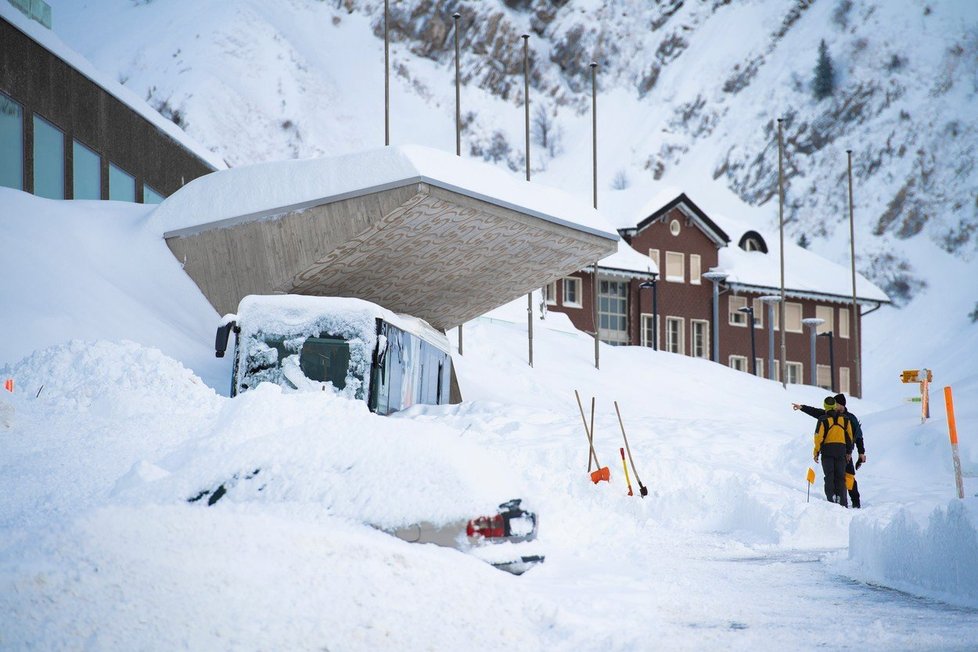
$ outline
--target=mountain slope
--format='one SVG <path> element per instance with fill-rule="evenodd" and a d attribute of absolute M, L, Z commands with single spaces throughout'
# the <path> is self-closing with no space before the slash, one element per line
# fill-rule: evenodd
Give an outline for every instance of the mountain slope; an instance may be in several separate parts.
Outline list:
<path fill-rule="evenodd" d="M 709 206 L 715 194 L 734 192 L 763 226 L 778 225 L 776 118 L 783 117 L 786 234 L 838 263 L 848 262 L 847 148 L 852 152 L 858 267 L 902 305 L 929 282 L 915 252 L 921 236 L 951 255 L 970 261 L 978 247 L 978 189 L 976 95 L 978 91 L 978 6 L 967 0 L 941 2 L 862 0 L 821 1 L 771 0 L 648 3 L 637 0 L 484 0 L 478 1 L 406 0 L 391 3 L 391 142 L 419 142 L 452 151 L 455 136 L 453 11 L 461 12 L 462 151 L 522 171 L 524 162 L 523 61 L 522 33 L 530 35 L 533 139 L 531 158 L 535 178 L 591 197 L 590 60 L 598 61 L 599 192 L 604 198 L 629 187 L 621 221 L 629 222 L 662 181 L 682 186 Z M 103 70 L 109 70 L 208 146 L 219 149 L 233 166 L 280 158 L 330 155 L 381 144 L 384 140 L 383 4 L 380 0 L 193 2 L 102 0 L 78 3 L 55 0 L 55 31 Z M 816 101 L 811 88 L 820 41 L 824 40 L 836 74 L 833 94 Z"/>

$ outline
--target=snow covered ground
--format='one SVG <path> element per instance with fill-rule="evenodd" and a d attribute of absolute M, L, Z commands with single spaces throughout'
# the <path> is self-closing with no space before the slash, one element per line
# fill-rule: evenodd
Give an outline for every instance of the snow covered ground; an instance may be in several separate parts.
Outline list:
<path fill-rule="evenodd" d="M 526 365 L 525 303 L 521 300 L 465 325 L 464 356 L 454 357 L 465 402 L 457 406 L 420 406 L 386 419 L 369 414 L 364 405 L 324 394 L 287 394 L 270 385 L 229 400 L 229 361 L 214 358 L 211 346 L 219 319 L 153 229 L 149 207 L 107 202 L 54 202 L 0 188 L 4 274 L 0 280 L 0 377 L 15 379 L 15 391 L 0 396 L 0 553 L 0 649 L 211 649 L 448 650 L 482 644 L 522 650 L 765 649 L 975 649 L 978 645 L 978 327 L 963 319 L 974 289 L 946 284 L 903 310 L 884 309 L 866 319 L 867 397 L 849 404 L 864 424 L 868 461 L 858 474 L 865 509 L 847 511 L 824 501 L 820 476 L 807 499 L 813 420 L 790 408 L 792 401 L 818 405 L 824 390 L 779 385 L 700 360 L 642 349 L 601 347 L 601 370 L 593 369 L 593 343 L 553 312 L 534 329 L 534 368 Z M 518 494 L 538 513 L 545 563 L 516 578 L 456 550 L 408 544 L 364 524 L 393 525 L 427 515 L 471 515 Z M 932 418 L 923 425 L 898 372 L 928 365 L 935 371 Z M 957 500 L 941 389 L 953 385 L 966 499 Z M 588 409 L 594 396 L 596 451 L 612 482 L 592 485 L 575 389 Z M 626 496 L 616 400 L 647 498 Z M 223 482 L 235 485 L 213 508 L 186 500 Z M 934 280 L 976 272 L 973 266 L 934 270 Z"/>

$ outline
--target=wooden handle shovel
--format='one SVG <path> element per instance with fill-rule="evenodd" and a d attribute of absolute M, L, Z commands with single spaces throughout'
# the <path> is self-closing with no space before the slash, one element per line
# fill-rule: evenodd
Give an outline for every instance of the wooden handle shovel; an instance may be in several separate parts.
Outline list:
<path fill-rule="evenodd" d="M 596 484 L 601 481 L 610 481 L 610 469 L 607 467 L 601 467 L 596 454 L 593 444 L 593 430 L 594 398 L 592 398 L 592 422 L 591 429 L 589 429 L 584 414 L 583 409 L 578 392 L 575 389 L 575 395 L 577 398 L 578 404 L 589 446 L 589 465 L 588 469 L 592 482 Z M 591 464 L 592 458 L 597 470 L 591 472 Z"/>
<path fill-rule="evenodd" d="M 628 454 L 628 458 L 640 488 L 640 494 L 643 498 L 648 495 L 648 489 L 641 481 L 634 464 L 624 427 L 617 401 L 614 402 L 614 403 L 625 445 Z M 629 495 L 633 495 L 630 488 Z"/>

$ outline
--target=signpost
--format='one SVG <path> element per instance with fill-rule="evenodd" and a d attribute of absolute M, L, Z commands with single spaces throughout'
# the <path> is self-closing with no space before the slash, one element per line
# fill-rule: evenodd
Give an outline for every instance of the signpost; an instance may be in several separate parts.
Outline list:
<path fill-rule="evenodd" d="M 900 374 L 901 382 L 906 383 L 918 383 L 920 388 L 920 397 L 914 397 L 908 400 L 912 402 L 920 402 L 922 411 L 921 416 L 921 423 L 924 423 L 930 417 L 929 404 L 929 385 L 932 380 L 932 371 L 928 369 L 922 369 L 918 370 L 905 370 Z"/>

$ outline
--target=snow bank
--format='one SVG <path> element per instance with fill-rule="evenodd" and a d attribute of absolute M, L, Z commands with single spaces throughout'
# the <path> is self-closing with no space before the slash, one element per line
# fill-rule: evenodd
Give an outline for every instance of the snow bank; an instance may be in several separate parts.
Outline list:
<path fill-rule="evenodd" d="M 862 580 L 965 607 L 978 608 L 978 497 L 962 500 L 954 500 L 923 517 L 906 508 L 898 509 L 888 518 L 868 516 L 854 518 L 850 526 L 849 559 L 852 566 L 851 573 Z"/>

